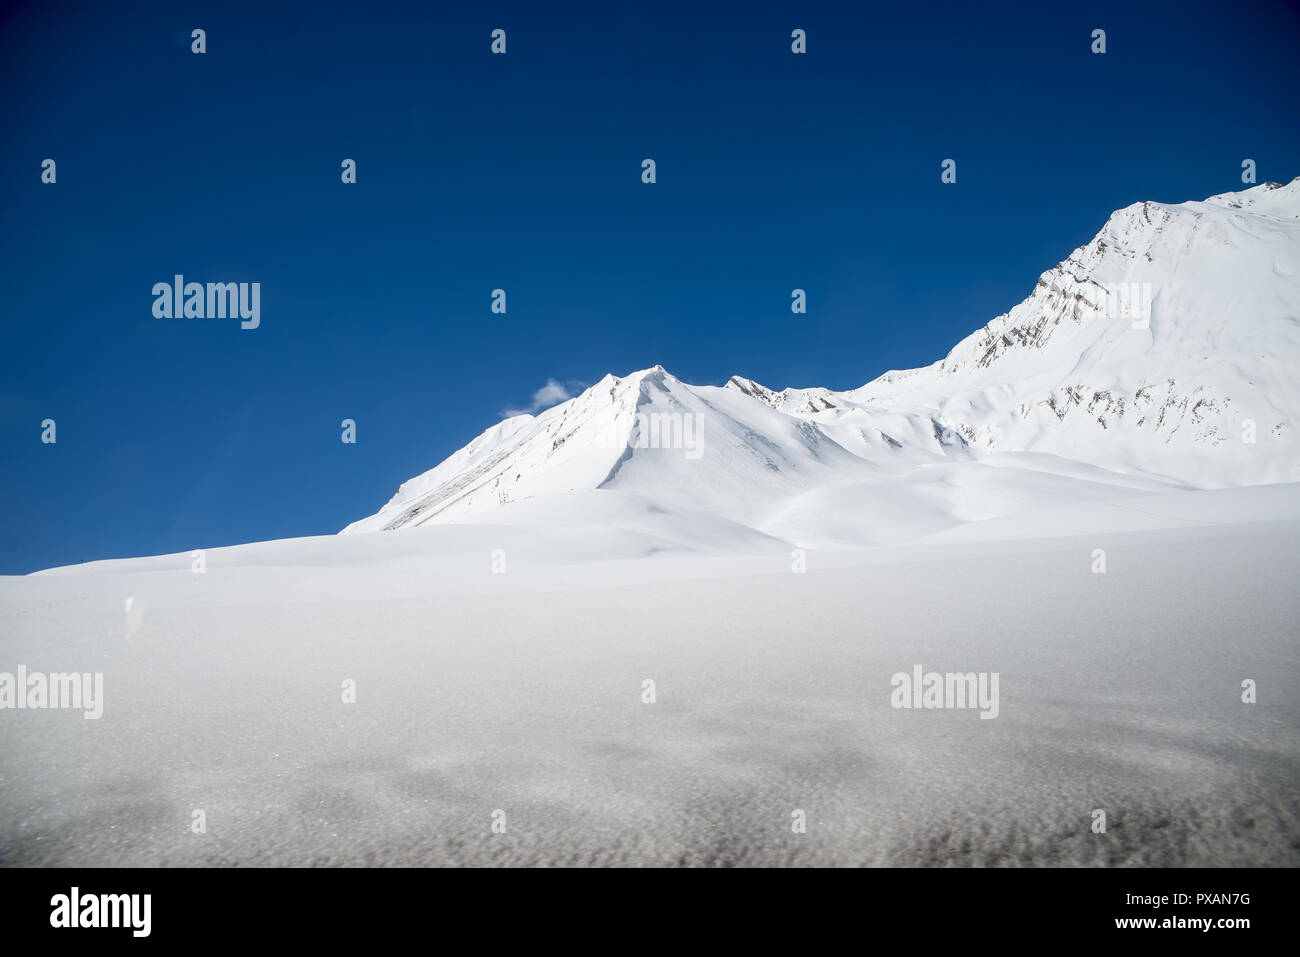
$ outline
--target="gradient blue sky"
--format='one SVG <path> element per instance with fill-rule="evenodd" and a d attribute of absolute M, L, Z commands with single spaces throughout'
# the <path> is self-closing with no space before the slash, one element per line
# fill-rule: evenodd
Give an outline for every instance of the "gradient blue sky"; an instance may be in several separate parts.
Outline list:
<path fill-rule="evenodd" d="M 735 372 L 771 385 L 858 386 L 887 370 L 926 364 L 1029 293 L 1038 275 L 1089 239 L 1113 209 L 1144 199 L 1176 202 L 1240 188 L 1241 159 L 1256 159 L 1260 182 L 1300 174 L 1296 5 L 1290 3 L 866 4 L 658 4 L 400 4 L 167 3 L 6 3 L 0 16 L 0 283 L 6 310 L 0 324 L 0 574 L 62 564 L 330 532 L 381 507 L 401 481 L 431 467 L 552 379 L 584 383 L 660 363 L 687 382 L 721 384 Z M 262 328 L 244 332 L 234 320 L 154 319 L 150 288 L 178 272 L 195 281 L 260 281 Z M 790 314 L 791 288 L 808 290 L 808 316 Z M 488 53 L 492 28 L 508 30 L 507 56 Z M 508 290 L 508 315 L 489 313 L 492 288 Z M 207 54 L 189 53 L 191 28 L 207 30 Z M 58 445 L 40 443 L 41 419 L 57 420 Z M 808 54 L 790 53 L 792 28 L 808 31 Z M 340 183 L 342 158 L 358 161 L 358 184 Z M 940 162 L 957 159 L 958 183 L 940 184 Z M 340 442 L 341 419 L 358 421 L 357 445 Z M 640 183 L 642 158 L 658 161 L 658 183 Z M 57 159 L 57 184 L 39 182 L 43 158 Z M 1108 53 L 1092 55 L 1090 32 L 1107 30 Z"/>

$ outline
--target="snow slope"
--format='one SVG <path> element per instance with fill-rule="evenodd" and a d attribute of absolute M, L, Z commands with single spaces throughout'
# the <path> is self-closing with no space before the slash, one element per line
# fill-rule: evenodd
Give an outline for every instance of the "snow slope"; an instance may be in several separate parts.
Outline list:
<path fill-rule="evenodd" d="M 793 574 L 788 546 L 754 538 L 733 551 L 700 550 L 682 539 L 690 520 L 650 511 L 635 535 L 583 510 L 626 493 L 590 492 L 558 497 L 575 508 L 557 524 L 541 499 L 493 510 L 503 523 L 431 525 L 396 535 L 333 536 L 209 550 L 204 574 L 193 574 L 190 554 L 107 562 L 0 580 L 0 670 L 103 672 L 103 718 L 62 711 L 0 711 L 0 865 L 984 865 L 1300 865 L 1300 664 L 1293 625 L 1300 611 L 1300 486 L 1173 492 L 1133 509 L 1102 505 L 1051 507 L 1024 526 L 968 525 L 913 544 L 809 552 L 806 573 Z M 891 675 L 924 668 L 1000 673 L 1000 714 L 892 709 Z M 1244 678 L 1259 682 L 1258 704 L 1240 701 Z M 190 832 L 193 810 L 206 812 L 207 833 Z M 1107 551 L 1107 574 L 1093 574 L 1095 549 Z M 1107 812 L 1106 834 L 1090 831 L 1097 808 Z M 791 832 L 793 811 L 806 813 L 807 833 Z M 356 703 L 342 702 L 342 682 L 355 681 Z M 493 812 L 505 812 L 506 833 L 492 832 Z M 643 702 L 645 680 L 655 681 L 656 701 Z"/>
<path fill-rule="evenodd" d="M 735 375 L 723 388 L 685 384 L 659 366 L 620 378 L 608 375 L 584 393 L 543 413 L 507 418 L 430 471 L 406 482 L 378 514 L 349 525 L 345 532 L 385 530 L 473 520 L 503 504 L 581 491 L 617 490 L 664 509 L 711 516 L 801 545 L 881 544 L 1057 501 L 1091 501 L 1125 489 L 1219 488 L 1300 480 L 1300 449 L 1296 429 L 1300 390 L 1300 183 L 1299 179 L 1176 205 L 1139 203 L 1114 213 L 1093 241 L 1041 276 L 1029 298 L 956 345 L 947 357 L 926 368 L 892 372 L 848 393 L 814 388 L 776 391 Z"/>

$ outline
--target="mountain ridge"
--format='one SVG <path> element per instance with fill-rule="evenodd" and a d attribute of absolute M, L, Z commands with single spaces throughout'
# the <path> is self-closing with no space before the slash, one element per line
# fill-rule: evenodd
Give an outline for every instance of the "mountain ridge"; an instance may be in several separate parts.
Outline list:
<path fill-rule="evenodd" d="M 465 520 L 494 507 L 569 492 L 618 489 L 656 507 L 709 513 L 791 541 L 878 541 L 870 523 L 881 518 L 870 497 L 906 508 L 937 509 L 941 524 L 1005 515 L 1022 493 L 1035 502 L 1043 470 L 1069 482 L 1150 488 L 1218 488 L 1300 480 L 1294 424 L 1300 397 L 1300 176 L 1286 185 L 1270 183 L 1182 204 L 1138 202 L 1112 213 L 1092 240 L 1040 275 L 1028 298 L 960 340 L 942 359 L 917 369 L 891 370 L 858 388 L 840 392 L 819 387 L 773 390 L 737 373 L 720 386 L 689 386 L 658 365 L 620 377 L 608 374 L 581 394 L 544 411 L 504 419 L 432 469 L 407 481 L 379 512 L 342 530 L 347 533 Z M 976 466 L 997 469 L 1007 489 L 986 489 Z M 952 495 L 921 491 L 941 473 Z M 849 516 L 843 536 L 827 528 L 832 515 Z"/>

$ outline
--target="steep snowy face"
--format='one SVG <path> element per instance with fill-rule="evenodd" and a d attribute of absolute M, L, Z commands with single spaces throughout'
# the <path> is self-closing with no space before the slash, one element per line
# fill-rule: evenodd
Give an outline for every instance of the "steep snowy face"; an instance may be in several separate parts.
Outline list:
<path fill-rule="evenodd" d="M 1145 471 L 1208 487 L 1298 480 L 1295 416 L 1300 382 L 1300 181 L 1268 185 L 1179 205 L 1140 203 L 1114 213 L 1094 240 L 1042 275 L 1029 298 L 958 344 L 945 359 L 927 368 L 889 374 L 843 397 L 843 402 L 930 414 L 957 431 L 977 450 L 1040 450 L 1122 471 Z"/>
<path fill-rule="evenodd" d="M 402 484 L 392 499 L 375 515 L 349 525 L 344 531 L 372 531 L 418 526 L 431 521 L 450 521 L 484 508 L 538 496 L 598 488 L 616 466 L 628 443 L 641 393 L 641 381 L 652 369 L 620 379 L 609 375 L 580 395 L 535 416 L 528 414 L 511 417 L 489 429 L 433 469 Z"/>
<path fill-rule="evenodd" d="M 1076 482 L 1119 482 L 1138 489 L 1164 484 L 1208 488 L 1300 480 L 1300 449 L 1296 435 L 1300 382 L 1300 183 L 1299 179 L 1177 205 L 1139 203 L 1114 213 L 1094 239 L 1041 276 L 1029 298 L 962 341 L 943 359 L 925 368 L 888 373 L 858 389 L 842 393 L 820 388 L 773 390 L 736 375 L 722 387 L 686 385 L 659 366 L 621 378 L 607 376 L 580 395 L 539 415 L 520 415 L 501 422 L 430 471 L 403 484 L 381 512 L 348 526 L 345 532 L 390 529 L 453 521 L 505 504 L 568 492 L 614 489 L 654 505 L 713 514 L 763 530 L 800 538 L 794 520 L 826 525 L 826 513 L 868 515 L 875 528 L 899 511 L 938 504 L 944 517 L 969 520 L 1007 512 L 1039 482 L 994 490 L 977 466 L 999 466 L 998 474 L 1064 460 L 1048 470 Z M 967 498 L 964 488 L 982 488 L 983 508 Z"/>

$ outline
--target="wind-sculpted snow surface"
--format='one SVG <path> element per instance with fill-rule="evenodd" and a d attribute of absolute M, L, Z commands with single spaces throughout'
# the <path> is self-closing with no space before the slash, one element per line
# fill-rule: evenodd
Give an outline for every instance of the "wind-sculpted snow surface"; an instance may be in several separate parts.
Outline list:
<path fill-rule="evenodd" d="M 1300 183 L 1299 179 L 1177 205 L 1142 202 L 1114 213 L 1094 240 L 1042 275 L 1029 298 L 962 341 L 943 359 L 926 368 L 888 373 L 857 390 L 789 389 L 777 392 L 737 375 L 720 387 L 688 385 L 659 366 L 621 378 L 608 376 L 578 396 L 537 416 L 523 415 L 503 421 L 431 471 L 407 482 L 378 514 L 347 527 L 349 533 L 467 520 L 510 502 L 602 488 L 632 492 L 666 507 L 706 512 L 800 544 L 876 544 L 881 505 L 897 498 L 921 535 L 941 526 L 1006 514 L 1040 482 L 1027 472 L 1063 473 L 1085 501 L 1110 488 L 1217 488 L 1300 480 Z M 893 521 L 887 539 L 907 537 L 907 521 Z M 840 531 L 827 535 L 827 508 L 833 504 Z M 995 467 L 1004 484 L 992 489 L 981 474 Z M 950 484 L 953 495 L 929 494 L 939 481 Z"/>

